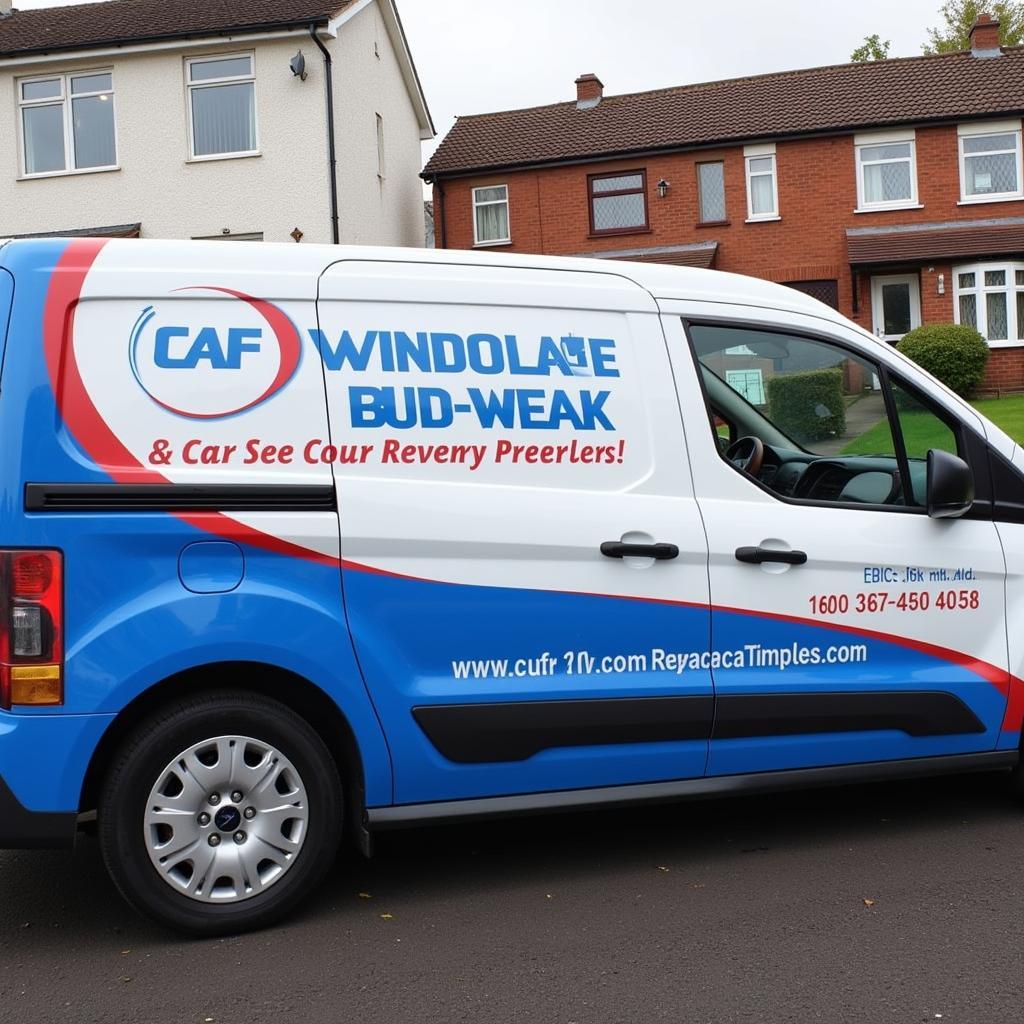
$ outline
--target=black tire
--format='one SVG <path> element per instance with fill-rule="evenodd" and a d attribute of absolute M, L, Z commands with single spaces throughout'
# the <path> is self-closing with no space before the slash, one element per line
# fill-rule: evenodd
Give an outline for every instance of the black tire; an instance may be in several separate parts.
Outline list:
<path fill-rule="evenodd" d="M 137 911 L 171 928 L 200 936 L 234 934 L 271 925 L 292 911 L 322 881 L 336 858 L 343 827 L 343 790 L 336 763 L 319 735 L 307 722 L 284 705 L 262 696 L 225 690 L 194 696 L 167 705 L 130 735 L 114 757 L 105 778 L 99 805 L 99 838 L 105 864 L 120 893 Z M 308 799 L 308 818 L 303 844 L 286 872 L 263 892 L 236 902 L 221 904 L 199 902 L 175 888 L 161 876 L 151 860 L 146 840 L 145 813 L 150 794 L 168 764 L 195 744 L 220 736 L 243 736 L 267 743 L 289 760 L 301 777 Z"/>

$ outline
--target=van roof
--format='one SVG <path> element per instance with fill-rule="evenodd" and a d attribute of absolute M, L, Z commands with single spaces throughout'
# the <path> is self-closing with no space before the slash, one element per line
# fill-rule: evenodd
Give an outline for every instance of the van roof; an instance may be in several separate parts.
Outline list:
<path fill-rule="evenodd" d="M 836 310 L 793 288 L 760 279 L 714 270 L 594 258 L 433 249 L 218 241 L 132 240 L 107 240 L 104 250 L 104 268 L 116 271 L 121 263 L 126 274 L 138 271 L 140 267 L 172 263 L 189 266 L 196 262 L 196 247 L 217 247 L 217 265 L 241 271 L 272 273 L 286 266 L 292 274 L 319 273 L 330 264 L 342 261 L 389 262 L 515 268 L 612 274 L 627 278 L 646 290 L 656 299 L 735 303 L 798 312 L 838 322 L 847 322 Z M 32 247 L 51 259 L 54 247 L 65 240 L 52 239 L 0 241 L 0 265 L 11 258 L 11 253 Z"/>

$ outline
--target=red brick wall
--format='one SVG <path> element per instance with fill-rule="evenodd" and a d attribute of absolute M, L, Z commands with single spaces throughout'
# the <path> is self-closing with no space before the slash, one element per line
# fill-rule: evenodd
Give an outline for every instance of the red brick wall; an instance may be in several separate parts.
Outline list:
<path fill-rule="evenodd" d="M 568 255 L 675 245 L 715 240 L 719 245 L 715 268 L 781 281 L 837 279 L 841 311 L 868 329 L 872 329 L 870 277 L 861 275 L 859 312 L 853 313 L 853 287 L 846 251 L 845 229 L 1016 215 L 1016 206 L 999 203 L 957 206 L 960 193 L 956 126 L 917 128 L 916 149 L 919 209 L 856 214 L 856 174 L 853 136 L 777 142 L 776 152 L 780 221 L 748 224 L 743 151 L 742 146 L 549 168 L 450 180 L 443 182 L 446 243 L 449 248 L 473 248 L 471 188 L 487 184 L 508 184 L 512 243 L 502 250 Z M 640 169 L 646 169 L 650 229 L 598 238 L 590 235 L 587 174 Z M 920 272 L 923 322 L 953 320 L 953 281 L 949 263 L 901 268 Z M 728 223 L 700 226 L 696 163 L 720 159 L 724 162 Z M 656 186 L 662 177 L 672 184 L 666 199 L 660 199 Z M 1020 368 L 1018 387 L 1024 388 L 1024 355 L 1015 357 Z M 938 274 L 945 274 L 945 295 L 938 295 Z M 440 209 L 439 187 L 435 186 L 435 211 Z M 1003 354 L 993 365 L 1012 361 Z M 884 268 L 878 273 L 899 272 L 899 268 Z"/>

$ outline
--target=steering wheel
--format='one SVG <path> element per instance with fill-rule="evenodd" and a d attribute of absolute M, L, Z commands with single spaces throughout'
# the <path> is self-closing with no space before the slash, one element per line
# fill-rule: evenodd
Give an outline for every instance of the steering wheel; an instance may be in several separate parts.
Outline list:
<path fill-rule="evenodd" d="M 765 451 L 765 447 L 760 438 L 751 435 L 739 439 L 730 446 L 726 452 L 726 458 L 741 470 L 754 477 L 758 477 L 763 466 Z"/>

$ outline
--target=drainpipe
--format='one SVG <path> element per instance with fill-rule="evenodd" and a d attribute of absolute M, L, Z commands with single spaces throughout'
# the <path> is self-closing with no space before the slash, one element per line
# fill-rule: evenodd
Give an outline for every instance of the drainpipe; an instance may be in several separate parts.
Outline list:
<path fill-rule="evenodd" d="M 435 244 L 438 248 L 447 249 L 447 237 L 445 207 L 445 193 L 443 181 L 439 179 L 435 179 L 438 196 L 438 205 L 439 209 L 435 211 L 435 229 L 439 217 L 440 223 L 440 238 L 438 238 L 435 231 Z M 441 243 L 437 246 L 438 241 Z"/>
<path fill-rule="evenodd" d="M 319 37 L 316 24 L 311 24 L 309 31 L 311 38 L 323 55 L 325 69 L 329 167 L 330 173 L 330 197 L 332 232 L 333 243 L 337 245 L 340 241 L 338 193 L 337 184 L 337 163 L 334 110 L 334 93 L 332 72 L 333 64 L 330 53 Z"/>

